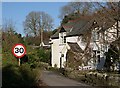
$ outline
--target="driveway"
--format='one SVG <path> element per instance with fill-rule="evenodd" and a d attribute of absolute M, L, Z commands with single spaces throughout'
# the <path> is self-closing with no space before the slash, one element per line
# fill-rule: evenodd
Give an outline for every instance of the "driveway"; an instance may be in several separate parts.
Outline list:
<path fill-rule="evenodd" d="M 83 88 L 83 86 L 85 86 L 90 88 L 90 86 L 87 85 L 73 80 L 75 80 L 70 79 L 58 74 L 57 74 L 51 71 L 43 71 L 41 76 L 41 80 L 49 86 L 79 86 L 79 88 Z M 81 86 L 81 87 L 80 87 Z M 92 88 L 92 87 L 91 87 Z"/>

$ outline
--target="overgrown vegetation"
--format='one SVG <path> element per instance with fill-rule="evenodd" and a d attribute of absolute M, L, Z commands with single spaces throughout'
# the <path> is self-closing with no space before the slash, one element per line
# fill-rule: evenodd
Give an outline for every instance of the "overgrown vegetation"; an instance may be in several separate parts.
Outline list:
<path fill-rule="evenodd" d="M 41 36 L 39 35 L 32 37 L 34 36 L 29 36 L 28 34 L 25 38 L 25 40 L 29 46 L 30 45 L 39 46 L 41 42 Z M 43 33 L 43 42 L 48 44 L 50 36 L 51 36 L 52 32 L 53 31 L 48 31 L 44 30 Z"/>
<path fill-rule="evenodd" d="M 40 42 L 44 42 L 49 41 L 49 38 L 51 34 L 51 32 L 50 30 L 52 27 L 53 26 L 51 17 L 47 14 L 43 12 L 30 12 L 27 16 L 24 22 L 24 28 L 26 32 L 27 36 L 23 37 L 15 31 L 15 28 L 13 24 L 12 23 L 8 23 L 4 25 L 3 30 L 4 30 L 2 36 L 2 58 L 3 64 L 2 62 L 3 68 L 3 87 L 7 87 L 8 88 L 8 86 L 12 88 L 15 87 L 21 87 L 25 86 L 28 87 L 26 88 L 31 87 L 38 85 L 36 84 L 38 79 L 36 79 L 40 73 L 40 69 L 49 69 L 50 59 L 50 51 L 49 49 L 37 48 L 33 48 L 32 46 L 35 45 L 39 46 L 40 44 Z M 98 18 L 99 18 L 103 17 L 106 23 L 106 20 L 111 18 L 112 16 L 114 19 L 115 20 L 119 20 L 114 17 L 115 15 L 118 16 L 117 13 L 118 10 L 116 9 L 118 4 L 116 3 L 106 3 L 106 5 L 108 7 L 103 6 L 105 5 L 103 2 L 102 4 L 98 3 L 82 3 L 74 2 L 76 3 L 71 3 L 66 6 L 62 8 L 62 17 L 63 19 L 61 23 L 62 23 L 62 25 L 68 22 L 70 21 L 68 20 L 73 20 L 78 18 L 81 16 L 87 17 L 89 12 L 93 12 L 93 17 L 95 16 Z M 69 69 L 64 69 L 50 68 L 50 69 L 61 72 L 62 74 L 71 78 L 75 78 L 82 81 L 87 83 L 100 84 L 102 85 L 103 84 L 107 85 L 102 78 L 96 78 L 96 76 L 92 75 L 86 75 L 86 71 L 85 73 L 77 72 L 75 70 Z M 21 43 L 25 45 L 27 49 L 27 55 L 22 58 L 21 59 L 21 65 L 22 66 L 18 67 L 18 59 L 11 54 L 12 46 L 17 43 Z M 77 60 L 75 63 L 70 63 L 69 66 L 77 68 L 76 67 L 81 64 L 80 60 L 77 64 Z M 108 69 L 112 65 L 110 60 L 109 53 L 106 65 L 108 65 Z M 116 54 L 112 52 L 113 56 L 110 57 L 113 57 L 115 61 L 114 62 L 120 58 L 115 58 L 120 56 L 116 56 Z M 53 35 L 57 30 L 57 29 L 53 31 Z M 40 35 L 44 35 L 42 39 Z M 119 53 L 120 47 L 119 48 L 117 52 Z M 98 24 L 100 20 L 101 22 L 101 19 L 99 19 Z M 118 42 L 117 46 L 120 45 Z M 40 18 L 41 15 L 43 19 Z M 45 21 L 46 27 L 44 24 Z M 93 11 L 91 11 L 91 7 Z M 94 13 L 94 10 L 95 11 L 97 12 Z M 31 23 L 31 19 L 33 19 L 32 21 Z M 30 33 L 31 31 L 32 29 L 32 33 Z M 89 41 L 87 41 L 88 43 L 89 45 Z M 31 46 L 28 45 L 33 45 Z M 70 60 L 73 61 L 75 60 Z"/>
<path fill-rule="evenodd" d="M 3 72 L 2 78 L 3 76 L 2 84 L 2 88 L 11 88 L 15 87 L 13 88 L 18 87 L 23 87 L 32 88 L 34 85 L 35 87 L 38 79 L 39 74 L 39 70 L 35 69 L 31 69 L 29 65 L 27 64 L 23 64 L 22 66 L 18 67 L 17 65 L 13 65 L 9 64 L 10 65 L 5 65 L 7 66 L 3 67 L 2 73 Z"/>
<path fill-rule="evenodd" d="M 50 60 L 50 50 L 48 49 L 46 50 L 39 47 L 40 48 L 35 48 L 32 46 L 28 45 L 28 43 L 25 39 L 25 37 L 22 37 L 21 34 L 16 33 L 18 32 L 12 31 L 15 29 L 11 26 L 12 28 L 7 27 L 3 30 L 2 37 L 2 68 L 2 78 L 3 82 L 2 83 L 2 88 L 24 87 L 24 86 L 28 88 L 36 87 L 40 86 L 44 86 L 45 85 L 40 79 L 41 69 L 48 69 L 46 68 L 50 65 L 48 64 L 47 64 Z M 21 65 L 19 68 L 18 63 L 18 58 L 15 57 L 12 53 L 12 47 L 17 43 L 21 43 L 25 45 L 27 52 L 25 56 L 21 58 Z"/>
<path fill-rule="evenodd" d="M 3 67 L 7 65 L 8 64 L 17 64 L 17 58 L 13 56 L 12 51 L 11 51 L 14 45 L 14 44 L 19 43 L 21 43 L 25 45 L 26 47 L 26 44 L 22 37 L 20 36 L 22 35 L 12 31 L 6 31 L 8 32 L 3 32 L 2 35 L 2 63 Z"/>
<path fill-rule="evenodd" d="M 69 78 L 77 81 L 83 83 L 85 83 L 92 86 L 93 88 L 93 86 L 102 88 L 106 87 L 104 88 L 108 87 L 106 88 L 115 88 L 113 87 L 117 88 L 120 88 L 119 85 L 120 78 L 119 80 L 120 75 L 119 74 L 109 73 L 109 72 L 107 73 L 103 72 L 99 72 L 95 70 L 86 70 L 82 71 L 76 70 L 69 68 L 63 69 L 65 68 L 51 68 L 48 70 L 53 71 L 58 74 L 61 75 L 62 75 Z"/>
<path fill-rule="evenodd" d="M 33 68 L 39 67 L 39 68 L 44 68 L 44 67 L 46 68 L 47 67 L 42 64 L 42 62 L 47 64 L 47 65 L 50 65 L 50 50 L 49 49 L 48 50 L 46 50 L 42 48 L 36 48 L 36 49 L 32 49 L 32 51 L 31 51 L 31 48 L 29 48 L 30 50 L 27 56 L 28 56 L 28 62 L 27 63 Z M 43 66 L 42 66 L 43 65 Z"/>
<path fill-rule="evenodd" d="M 107 54 L 106 52 L 106 61 L 105 66 L 107 71 L 109 72 L 109 71 L 114 71 L 115 63 L 119 64 L 120 63 L 119 59 L 120 61 L 119 55 L 120 57 L 120 55 L 119 51 L 115 45 L 110 45 L 110 49 L 109 47 Z M 112 69 L 110 70 L 110 67 L 112 67 Z M 111 59 L 112 57 L 112 61 Z M 119 72 L 120 74 L 120 71 Z"/>

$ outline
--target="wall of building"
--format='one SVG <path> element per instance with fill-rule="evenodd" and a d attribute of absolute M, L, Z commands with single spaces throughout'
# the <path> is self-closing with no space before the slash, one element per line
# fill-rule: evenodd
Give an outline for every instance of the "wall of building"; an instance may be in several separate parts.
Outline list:
<path fill-rule="evenodd" d="M 62 67 L 66 66 L 65 65 L 66 59 L 66 55 L 68 48 L 68 47 L 71 48 L 65 43 L 63 44 L 62 45 L 60 39 L 52 39 L 52 43 L 54 44 L 50 45 L 53 47 L 51 47 L 52 51 L 52 61 L 51 59 L 52 63 L 52 67 L 54 67 L 56 63 L 57 68 L 58 67 L 60 67 L 60 57 L 62 60 Z M 102 43 L 103 39 L 103 36 L 100 32 L 98 41 L 94 41 L 93 37 L 95 36 L 92 36 L 90 46 L 93 50 L 100 51 L 100 57 L 102 60 L 105 58 L 104 53 L 108 51 L 107 50 L 109 46 L 107 43 L 106 45 Z M 113 26 L 113 27 L 106 29 L 105 33 L 105 37 L 104 37 L 109 43 L 115 40 L 117 36 L 116 35 L 117 31 L 116 28 L 116 22 Z M 66 42 L 78 43 L 78 44 L 82 49 L 83 50 L 85 49 L 86 45 L 87 44 L 83 43 L 82 38 L 82 36 L 72 36 L 70 37 L 66 37 Z M 91 58 L 91 62 L 89 64 L 93 63 L 94 64 L 93 60 Z M 119 23 L 119 28 L 120 26 L 120 21 Z M 104 61 L 103 60 L 102 65 L 103 65 Z M 98 67 L 101 67 L 101 63 L 100 66 Z M 60 56 L 63 55 L 63 57 Z M 95 32 L 94 30 L 93 33 Z M 98 63 L 97 61 L 96 63 Z M 59 36 L 60 38 L 60 35 Z"/>
<path fill-rule="evenodd" d="M 60 39 L 52 39 L 51 43 L 52 42 L 51 48 L 52 52 L 51 54 L 52 54 L 51 64 L 52 62 L 52 67 L 56 66 L 55 65 L 59 68 L 60 68 L 60 59 L 62 59 L 61 62 L 62 60 L 61 66 L 64 67 L 65 65 L 66 60 L 67 46 L 66 44 L 62 44 L 60 43 Z M 63 54 L 63 58 L 62 56 Z"/>
<path fill-rule="evenodd" d="M 67 42 L 71 42 L 76 43 L 78 40 L 78 36 L 70 36 L 72 37 L 67 37 L 66 40 Z"/>
<path fill-rule="evenodd" d="M 71 36 L 73 37 L 69 37 L 65 38 L 67 39 L 67 42 L 71 42 L 76 43 L 79 45 L 82 50 L 84 50 L 86 46 L 86 44 L 82 42 L 82 37 L 80 36 Z"/>
<path fill-rule="evenodd" d="M 65 44 L 61 45 L 59 45 L 59 58 L 61 58 L 61 67 L 64 67 L 66 63 L 66 56 L 68 49 L 67 50 L 67 45 Z M 60 66 L 59 65 L 59 67 L 60 67 Z"/>
<path fill-rule="evenodd" d="M 60 59 L 63 59 L 61 61 L 62 61 L 61 65 L 63 66 L 61 67 L 64 67 L 66 62 L 66 55 L 68 48 L 70 48 L 67 43 L 61 44 L 61 39 L 52 39 L 51 43 L 52 41 L 52 46 L 51 44 L 52 48 L 51 46 L 52 54 L 52 60 L 51 58 L 52 67 L 54 67 L 56 63 L 56 65 L 59 69 L 60 68 Z M 72 37 L 66 37 L 66 42 L 71 42 L 75 43 L 78 42 L 78 36 L 74 36 Z M 63 54 L 63 58 L 62 56 Z"/>
<path fill-rule="evenodd" d="M 98 69 L 102 69 L 104 65 L 105 61 L 106 56 L 105 58 L 105 52 L 108 52 L 108 50 L 110 43 L 111 43 L 117 39 L 117 27 L 116 23 L 117 25 L 117 21 L 113 26 L 107 29 L 103 32 L 101 32 L 97 35 L 99 35 L 99 39 L 97 40 L 94 39 L 96 38 L 92 38 L 96 36 L 92 36 L 92 37 L 91 41 L 92 39 L 91 46 L 93 49 L 93 50 L 100 51 L 100 55 L 99 53 L 100 57 L 100 62 L 98 62 L 100 63 L 96 62 L 97 66 Z M 120 27 L 120 22 L 118 22 L 118 27 Z M 93 33 L 97 32 L 97 30 L 96 32 L 94 28 Z M 97 53 L 96 52 L 97 55 L 96 56 L 99 54 Z M 96 59 L 98 59 L 97 57 Z M 120 31 L 120 28 L 119 29 Z"/>
<path fill-rule="evenodd" d="M 58 46 L 59 42 L 59 39 L 52 39 L 51 43 L 52 41 L 51 49 L 52 53 L 51 51 L 52 56 L 51 54 L 52 57 L 51 58 L 52 67 L 56 66 L 54 65 L 58 66 L 60 62 L 59 57 L 59 44 Z"/>
<path fill-rule="evenodd" d="M 61 67 L 64 67 L 66 62 L 66 56 L 68 49 L 70 49 L 69 45 L 67 43 L 61 44 L 61 39 L 52 39 L 51 43 L 52 41 L 52 46 L 51 44 L 52 48 L 51 46 L 52 52 L 52 60 L 51 58 L 52 67 L 53 67 L 56 65 L 59 69 L 60 67 L 60 59 L 63 59 L 61 61 L 62 61 L 61 65 L 63 66 Z M 66 37 L 66 42 L 78 43 L 79 46 L 84 50 L 86 44 L 83 44 L 81 40 L 81 37 L 77 36 L 72 36 L 70 37 Z M 63 54 L 63 58 L 62 56 Z"/>

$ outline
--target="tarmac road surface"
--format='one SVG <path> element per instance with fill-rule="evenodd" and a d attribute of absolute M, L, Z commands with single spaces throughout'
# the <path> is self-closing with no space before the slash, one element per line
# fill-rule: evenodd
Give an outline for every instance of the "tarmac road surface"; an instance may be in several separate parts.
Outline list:
<path fill-rule="evenodd" d="M 55 73 L 51 71 L 43 71 L 41 76 L 41 80 L 49 86 L 70 86 L 68 87 L 73 86 L 75 86 L 73 87 L 78 86 L 80 88 L 93 88 L 91 86 L 78 82 L 71 79 L 65 77 L 61 75 Z"/>

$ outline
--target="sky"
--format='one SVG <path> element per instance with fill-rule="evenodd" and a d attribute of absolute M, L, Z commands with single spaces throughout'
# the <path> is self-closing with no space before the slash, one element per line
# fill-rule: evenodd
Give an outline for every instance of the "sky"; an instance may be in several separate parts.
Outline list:
<path fill-rule="evenodd" d="M 15 25 L 16 31 L 24 36 L 25 34 L 24 35 L 23 21 L 25 20 L 27 15 L 32 11 L 43 11 L 49 14 L 54 20 L 54 29 L 58 27 L 60 24 L 61 19 L 58 18 L 58 17 L 60 14 L 60 8 L 68 3 L 66 2 L 2 2 L 2 21 L 4 22 L 6 20 L 12 20 Z"/>
<path fill-rule="evenodd" d="M 2 3 L 0 1 L 0 28 L 2 24 Z"/>

